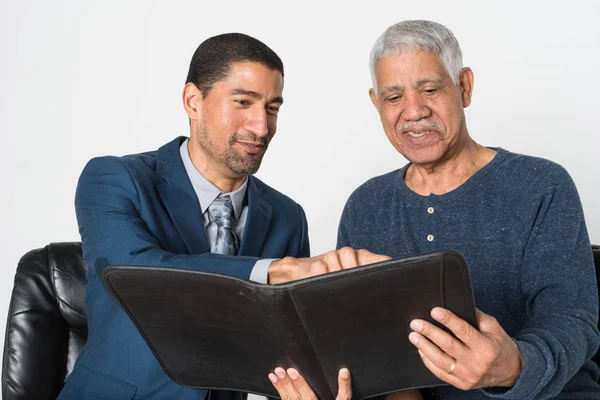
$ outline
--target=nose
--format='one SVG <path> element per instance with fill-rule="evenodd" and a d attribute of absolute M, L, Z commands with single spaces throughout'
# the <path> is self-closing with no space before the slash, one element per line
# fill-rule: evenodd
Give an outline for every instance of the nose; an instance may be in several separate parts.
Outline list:
<path fill-rule="evenodd" d="M 267 121 L 267 114 L 265 109 L 256 107 L 255 109 L 252 109 L 248 119 L 246 122 L 245 127 L 251 132 L 260 137 L 264 137 L 269 133 Z"/>
<path fill-rule="evenodd" d="M 431 116 L 432 111 L 427 105 L 425 99 L 417 92 L 410 93 L 406 93 L 404 98 L 405 106 L 402 112 L 402 116 L 404 120 L 409 121 L 417 121 Z"/>

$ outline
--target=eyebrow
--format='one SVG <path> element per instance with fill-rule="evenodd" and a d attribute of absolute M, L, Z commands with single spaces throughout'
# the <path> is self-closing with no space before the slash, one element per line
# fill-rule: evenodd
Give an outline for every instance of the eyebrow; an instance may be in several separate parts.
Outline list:
<path fill-rule="evenodd" d="M 443 79 L 437 78 L 425 78 L 416 82 L 416 87 L 419 87 L 429 83 L 434 83 L 441 84 L 444 82 Z"/>
<path fill-rule="evenodd" d="M 403 86 L 393 85 L 392 86 L 388 86 L 384 88 L 381 92 L 382 96 L 383 95 L 389 92 L 400 92 L 404 91 L 404 87 Z"/>
<path fill-rule="evenodd" d="M 259 99 L 263 96 L 257 92 L 241 89 L 237 88 L 239 89 L 236 89 L 232 90 L 231 94 L 236 95 L 245 95 L 251 97 L 255 99 Z M 280 96 L 276 96 L 268 101 L 268 103 L 278 103 L 283 104 L 283 98 Z"/>
<path fill-rule="evenodd" d="M 416 88 L 420 87 L 426 84 L 431 83 L 443 84 L 444 80 L 439 78 L 425 78 L 415 82 L 417 83 L 413 86 Z M 387 87 L 381 91 L 381 95 L 385 95 L 389 92 L 403 92 L 406 88 L 403 86 L 396 85 L 387 86 Z"/>

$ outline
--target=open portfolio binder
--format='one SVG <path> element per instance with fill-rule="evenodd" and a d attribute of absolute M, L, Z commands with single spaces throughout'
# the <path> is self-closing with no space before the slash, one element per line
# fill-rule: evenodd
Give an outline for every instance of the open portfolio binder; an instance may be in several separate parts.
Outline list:
<path fill-rule="evenodd" d="M 429 313 L 435 305 L 447 308 L 477 327 L 472 289 L 467 265 L 463 256 L 455 251 L 443 251 L 387 261 L 278 285 L 259 284 L 229 276 L 179 269 L 132 266 L 113 266 L 105 268 L 104 279 L 113 296 L 130 316 L 168 376 L 177 383 L 190 387 L 236 390 L 271 396 L 279 396 L 267 376 L 275 367 L 296 368 L 306 379 L 320 399 L 331 400 L 336 397 L 338 369 L 348 366 L 352 376 L 353 398 L 360 399 L 405 389 L 439 385 L 444 383 L 426 369 L 415 348 L 408 340 L 410 320 L 419 318 L 434 322 Z"/>

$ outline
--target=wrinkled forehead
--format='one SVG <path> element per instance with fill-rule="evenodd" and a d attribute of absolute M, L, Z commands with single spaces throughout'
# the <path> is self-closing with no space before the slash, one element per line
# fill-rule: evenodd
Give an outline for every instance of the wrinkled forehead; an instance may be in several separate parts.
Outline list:
<path fill-rule="evenodd" d="M 377 61 L 374 69 L 376 89 L 380 90 L 389 85 L 414 86 L 426 81 L 443 81 L 451 79 L 442 61 L 438 55 L 428 51 L 418 50 L 416 51 L 407 51 L 384 56 Z"/>

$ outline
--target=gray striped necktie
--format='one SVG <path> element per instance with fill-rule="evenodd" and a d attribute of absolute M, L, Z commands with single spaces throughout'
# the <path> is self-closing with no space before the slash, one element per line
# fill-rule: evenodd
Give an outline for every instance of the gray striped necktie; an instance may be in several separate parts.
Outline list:
<path fill-rule="evenodd" d="M 216 224 L 217 230 L 216 238 L 213 243 L 210 243 L 210 249 L 211 253 L 215 253 L 227 255 L 236 255 L 238 250 L 238 240 L 233 230 L 234 212 L 232 203 L 229 195 L 221 195 L 215 199 L 208 208 L 208 210 L 212 223 Z"/>

